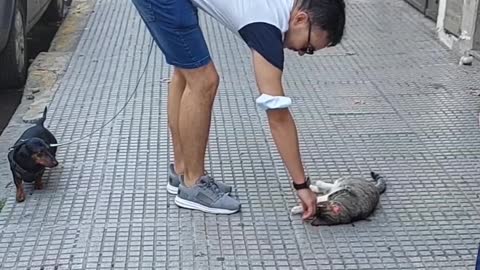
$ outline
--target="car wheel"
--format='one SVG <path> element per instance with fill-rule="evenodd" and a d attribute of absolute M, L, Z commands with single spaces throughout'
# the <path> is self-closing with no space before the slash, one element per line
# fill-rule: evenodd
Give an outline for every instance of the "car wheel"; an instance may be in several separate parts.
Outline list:
<path fill-rule="evenodd" d="M 45 13 L 45 19 L 48 21 L 52 22 L 61 21 L 64 17 L 64 0 L 51 0 L 49 5 Z"/>
<path fill-rule="evenodd" d="M 19 88 L 24 86 L 27 74 L 27 62 L 26 43 L 25 18 L 25 14 L 20 2 L 21 1 L 16 1 L 15 12 L 6 47 L 4 49 L 0 54 L 0 88 Z"/>

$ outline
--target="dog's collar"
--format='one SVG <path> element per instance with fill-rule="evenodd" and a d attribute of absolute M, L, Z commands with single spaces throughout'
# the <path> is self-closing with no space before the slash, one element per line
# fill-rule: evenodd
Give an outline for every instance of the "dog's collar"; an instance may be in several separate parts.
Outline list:
<path fill-rule="evenodd" d="M 9 153 L 10 152 L 14 150 L 18 147 L 22 145 L 29 140 L 27 139 L 23 139 L 21 140 L 17 143 L 8 149 Z M 60 145 L 61 144 L 55 143 L 57 144 L 48 144 L 49 147 L 56 147 Z"/>
<path fill-rule="evenodd" d="M 23 139 L 21 140 L 7 150 L 10 152 L 14 151 L 17 147 L 18 147 L 24 144 L 25 144 L 25 142 L 29 141 L 25 139 Z"/>

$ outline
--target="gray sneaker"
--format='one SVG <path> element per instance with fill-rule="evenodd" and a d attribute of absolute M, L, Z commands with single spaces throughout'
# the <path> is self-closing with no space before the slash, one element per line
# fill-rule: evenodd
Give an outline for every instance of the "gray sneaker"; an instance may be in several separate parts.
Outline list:
<path fill-rule="evenodd" d="M 236 200 L 220 190 L 218 185 L 210 176 L 202 176 L 195 185 L 189 188 L 181 184 L 178 189 L 178 193 L 175 199 L 175 203 L 180 207 L 216 214 L 232 214 L 239 211 L 242 205 Z"/>
<path fill-rule="evenodd" d="M 168 176 L 167 191 L 168 193 L 176 195 L 178 192 L 178 188 L 181 183 L 183 183 L 183 176 L 181 175 L 176 174 L 176 173 L 174 169 L 174 164 L 170 163 L 168 167 Z M 232 190 L 232 187 L 219 182 L 217 184 L 220 190 L 225 193 L 230 194 Z"/>
<path fill-rule="evenodd" d="M 175 170 L 174 169 L 174 164 L 169 164 L 168 169 L 167 177 L 168 177 L 167 187 L 167 191 L 168 193 L 176 195 L 178 192 L 178 188 L 181 182 L 182 182 L 181 175 L 176 174 Z"/>

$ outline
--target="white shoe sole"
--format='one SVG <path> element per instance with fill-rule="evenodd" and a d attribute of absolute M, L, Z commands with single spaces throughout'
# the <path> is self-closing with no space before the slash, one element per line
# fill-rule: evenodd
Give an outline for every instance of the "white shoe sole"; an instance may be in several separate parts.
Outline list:
<path fill-rule="evenodd" d="M 241 209 L 234 210 L 211 208 L 197 203 L 183 199 L 177 196 L 175 198 L 175 203 L 177 206 L 189 209 L 202 211 L 203 212 L 215 214 L 232 214 L 237 212 Z"/>
<path fill-rule="evenodd" d="M 167 191 L 169 194 L 176 195 L 178 192 L 178 187 L 176 187 L 170 184 L 170 182 L 168 182 L 167 185 Z M 230 192 L 227 192 L 228 195 L 230 195 Z"/>
<path fill-rule="evenodd" d="M 167 187 L 167 191 L 169 194 L 176 195 L 178 192 L 178 187 L 176 187 L 172 185 L 168 182 Z"/>

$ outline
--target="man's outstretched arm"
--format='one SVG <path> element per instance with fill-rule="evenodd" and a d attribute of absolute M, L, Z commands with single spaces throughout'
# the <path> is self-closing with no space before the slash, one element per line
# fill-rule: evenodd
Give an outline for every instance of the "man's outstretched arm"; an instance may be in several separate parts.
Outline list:
<path fill-rule="evenodd" d="M 293 118 L 288 108 L 278 109 L 267 110 L 268 119 L 273 138 L 284 163 L 286 166 L 290 175 L 295 183 L 300 184 L 305 182 L 305 174 L 301 159 L 296 126 Z M 257 85 L 261 93 L 273 96 L 284 96 L 281 78 L 282 78 L 282 71 L 268 62 L 265 58 L 253 49 L 253 61 Z M 311 218 L 315 215 L 316 209 L 316 195 L 309 189 L 302 189 L 298 191 L 298 195 L 302 202 L 303 209 L 305 209 L 303 219 Z"/>

